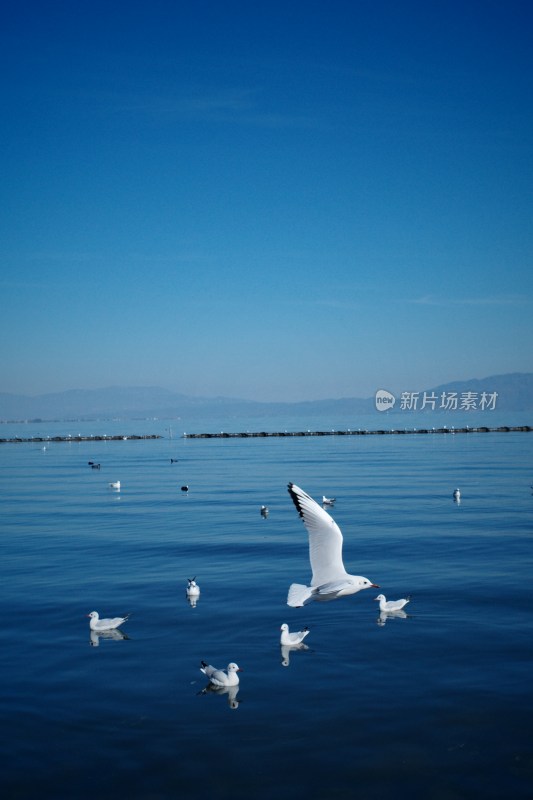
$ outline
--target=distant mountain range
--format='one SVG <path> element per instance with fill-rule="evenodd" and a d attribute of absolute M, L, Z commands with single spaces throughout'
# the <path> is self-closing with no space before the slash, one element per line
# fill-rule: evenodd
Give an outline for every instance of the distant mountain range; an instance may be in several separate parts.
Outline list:
<path fill-rule="evenodd" d="M 374 398 L 347 398 L 287 403 L 273 402 L 269 403 L 222 397 L 195 397 L 177 393 L 158 387 L 134 387 L 128 388 L 112 387 L 95 390 L 75 390 L 31 396 L 0 393 L 0 421 L 128 419 L 143 419 L 156 417 L 160 419 L 226 417 L 262 417 L 328 415 L 375 413 Z M 533 373 L 513 373 L 465 381 L 456 381 L 428 389 L 437 395 L 453 392 L 497 393 L 497 411 L 533 411 Z"/>

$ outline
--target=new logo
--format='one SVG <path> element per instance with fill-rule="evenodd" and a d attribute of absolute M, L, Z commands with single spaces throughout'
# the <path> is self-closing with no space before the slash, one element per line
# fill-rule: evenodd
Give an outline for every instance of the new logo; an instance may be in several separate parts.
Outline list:
<path fill-rule="evenodd" d="M 396 401 L 396 399 L 393 394 L 383 389 L 381 389 L 376 392 L 375 399 L 375 406 L 378 411 L 387 411 L 393 408 Z"/>

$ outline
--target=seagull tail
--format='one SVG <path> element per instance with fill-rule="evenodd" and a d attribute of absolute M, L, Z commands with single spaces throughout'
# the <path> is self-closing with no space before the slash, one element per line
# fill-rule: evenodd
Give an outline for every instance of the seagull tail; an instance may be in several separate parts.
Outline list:
<path fill-rule="evenodd" d="M 292 584 L 289 589 L 287 600 L 287 604 L 292 607 L 301 607 L 310 599 L 313 593 L 313 588 L 305 585 L 297 584 Z"/>

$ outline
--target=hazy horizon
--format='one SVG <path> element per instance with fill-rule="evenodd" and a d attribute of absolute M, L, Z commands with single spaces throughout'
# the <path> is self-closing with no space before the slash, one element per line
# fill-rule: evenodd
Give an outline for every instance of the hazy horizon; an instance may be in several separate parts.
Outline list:
<path fill-rule="evenodd" d="M 253 402 L 280 403 L 309 403 L 333 400 L 353 399 L 362 400 L 373 400 L 378 390 L 389 390 L 399 395 L 402 391 L 409 392 L 420 392 L 458 383 L 471 383 L 489 381 L 493 379 L 511 379 L 516 376 L 525 377 L 530 377 L 532 373 L 520 373 L 516 372 L 499 375 L 473 376 L 469 379 L 453 380 L 440 384 L 412 387 L 408 388 L 404 387 L 378 386 L 368 395 L 355 395 L 331 396 L 318 398 L 310 397 L 286 401 L 273 401 L 257 399 L 251 399 L 237 395 L 223 395 L 219 394 L 205 395 L 190 395 L 185 392 L 162 385 L 133 385 L 128 386 L 112 385 L 89 388 L 81 387 L 73 387 L 55 392 L 17 393 L 5 393 L 9 394 L 19 394 L 26 397 L 35 398 L 52 394 L 116 392 L 147 391 L 164 392 L 173 395 L 182 395 L 190 399 L 207 400 L 229 400 Z"/>

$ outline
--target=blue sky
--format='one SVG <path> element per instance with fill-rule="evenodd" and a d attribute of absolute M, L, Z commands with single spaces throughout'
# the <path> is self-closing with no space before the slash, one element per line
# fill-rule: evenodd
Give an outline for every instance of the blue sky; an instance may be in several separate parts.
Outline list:
<path fill-rule="evenodd" d="M 0 391 L 33 394 L 76 388 L 155 385 L 192 395 L 222 395 L 262 400 L 297 400 L 372 395 L 377 388 L 411 392 L 457 379 L 533 370 L 532 167 L 532 3 L 512 0 L 299 2 L 101 2 L 28 1 L 6 6 L 0 38 L 2 77 L 0 276 Z"/>

